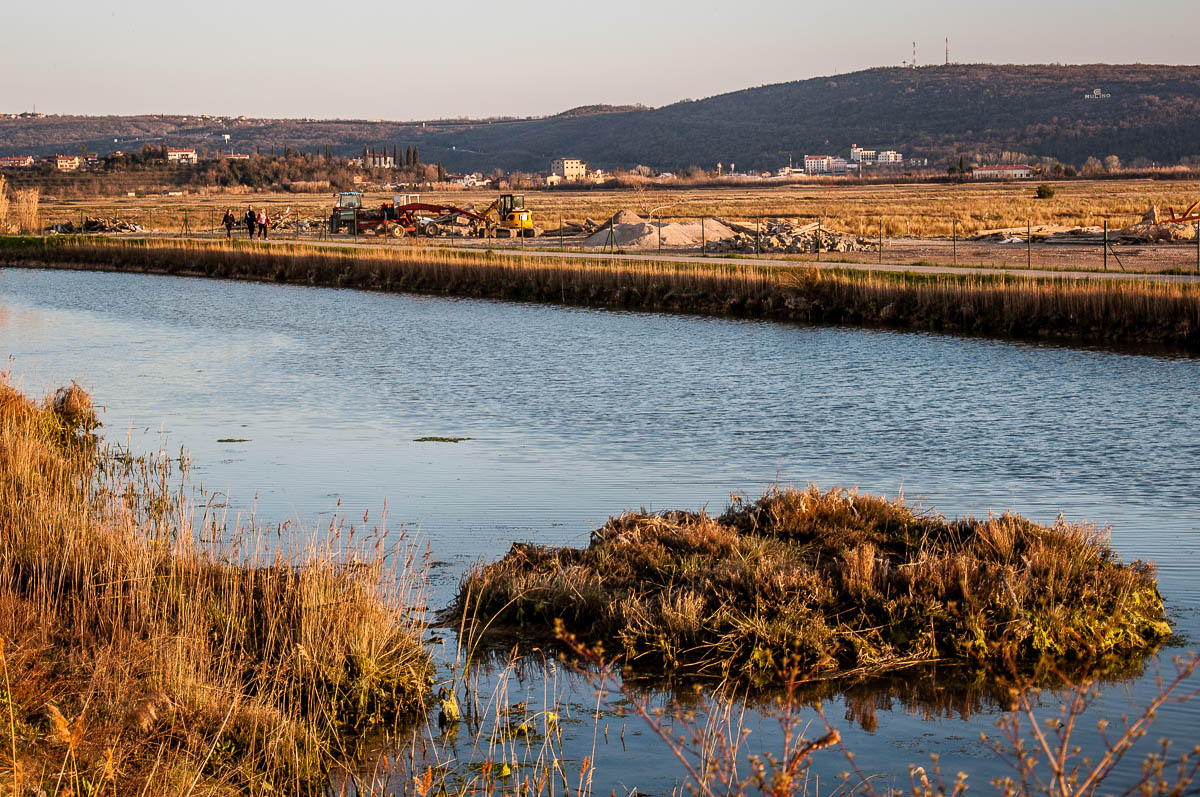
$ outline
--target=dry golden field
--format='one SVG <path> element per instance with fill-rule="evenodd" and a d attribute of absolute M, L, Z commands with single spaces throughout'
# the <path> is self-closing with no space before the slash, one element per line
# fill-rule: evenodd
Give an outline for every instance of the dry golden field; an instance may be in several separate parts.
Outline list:
<path fill-rule="evenodd" d="M 1094 226 L 1107 220 L 1113 229 L 1136 222 L 1151 204 L 1181 209 L 1200 199 L 1200 182 L 1138 180 L 1076 181 L 1048 182 L 1056 196 L 1043 200 L 1035 197 L 1038 182 L 884 185 L 846 185 L 830 182 L 757 187 L 703 188 L 658 188 L 606 190 L 543 190 L 523 192 L 541 228 L 556 228 L 560 217 L 567 221 L 604 220 L 623 208 L 666 218 L 719 217 L 743 221 L 772 217 L 784 217 L 823 221 L 829 229 L 875 237 L 882 220 L 885 237 L 949 237 L 956 219 L 960 236 L 967 236 L 991 229 L 1033 226 Z M 42 208 L 44 222 L 76 220 L 82 215 L 122 216 L 162 231 L 180 231 L 186 213 L 191 230 L 213 226 L 226 207 L 243 211 L 247 205 L 262 206 L 278 216 L 288 209 L 308 218 L 324 218 L 332 202 L 329 194 L 269 194 L 265 193 L 127 197 L 100 199 L 43 199 Z M 499 192 L 468 190 L 423 194 L 426 201 L 481 209 Z M 374 192 L 367 195 L 368 206 L 391 198 L 391 192 Z"/>

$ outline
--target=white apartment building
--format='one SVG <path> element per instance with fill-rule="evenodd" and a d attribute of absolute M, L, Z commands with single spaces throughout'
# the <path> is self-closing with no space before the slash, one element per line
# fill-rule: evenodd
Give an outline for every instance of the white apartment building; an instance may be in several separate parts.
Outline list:
<path fill-rule="evenodd" d="M 804 170 L 806 174 L 810 175 L 832 173 L 832 166 L 833 156 L 827 155 L 804 155 Z"/>
<path fill-rule="evenodd" d="M 573 158 L 557 158 L 551 161 L 551 175 L 556 176 L 567 182 L 580 181 L 587 179 L 588 175 L 587 164 L 581 160 Z"/>
<path fill-rule="evenodd" d="M 874 163 L 877 153 L 875 150 L 868 150 L 861 148 L 856 144 L 852 144 L 851 151 L 851 162 L 856 163 Z"/>
<path fill-rule="evenodd" d="M 809 175 L 824 174 L 845 174 L 850 166 L 844 158 L 830 155 L 805 155 L 804 160 L 804 172 Z"/>

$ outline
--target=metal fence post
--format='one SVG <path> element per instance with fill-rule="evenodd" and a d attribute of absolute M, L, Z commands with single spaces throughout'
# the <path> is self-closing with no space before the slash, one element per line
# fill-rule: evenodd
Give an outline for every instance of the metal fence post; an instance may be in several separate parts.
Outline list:
<path fill-rule="evenodd" d="M 957 246 L 957 219 L 952 219 L 952 263 L 955 267 L 957 264 L 957 256 L 956 252 Z"/>
<path fill-rule="evenodd" d="M 881 217 L 879 223 L 878 246 L 879 253 L 878 258 L 879 264 L 882 265 L 883 261 L 883 222 Z"/>
<path fill-rule="evenodd" d="M 756 217 L 756 256 L 761 256 L 761 217 Z"/>
<path fill-rule="evenodd" d="M 700 221 L 701 227 L 701 254 L 704 254 L 706 251 L 705 228 L 705 220 L 702 216 Z M 1198 242 L 1200 242 L 1200 234 L 1198 234 Z M 1200 225 L 1197 227 L 1200 228 Z"/>
<path fill-rule="evenodd" d="M 560 212 L 559 217 L 559 229 L 560 245 L 560 249 L 565 249 L 564 240 L 564 235 L 562 214 Z"/>
<path fill-rule="evenodd" d="M 1108 223 L 1106 218 L 1103 223 L 1103 251 L 1104 255 L 1103 260 L 1104 270 L 1107 271 L 1108 251 Z"/>
<path fill-rule="evenodd" d="M 816 260 L 819 264 L 821 258 L 823 225 L 822 220 L 818 219 L 818 224 L 816 244 Z"/>
<path fill-rule="evenodd" d="M 1031 251 L 1032 247 L 1031 226 L 1031 221 L 1027 219 L 1027 270 L 1031 270 Z"/>
<path fill-rule="evenodd" d="M 660 215 L 659 223 L 657 226 L 657 244 L 658 252 L 661 256 L 662 246 L 662 234 L 661 236 L 662 219 Z"/>

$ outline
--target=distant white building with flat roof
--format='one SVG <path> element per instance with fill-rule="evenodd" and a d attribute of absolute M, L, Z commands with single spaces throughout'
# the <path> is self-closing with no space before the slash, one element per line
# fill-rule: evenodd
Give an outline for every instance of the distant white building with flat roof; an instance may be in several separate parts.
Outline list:
<path fill-rule="evenodd" d="M 1014 164 L 1012 165 L 994 165 L 977 167 L 972 174 L 973 179 L 982 180 L 1002 180 L 1027 179 L 1033 176 L 1032 166 L 1022 164 Z"/>
<path fill-rule="evenodd" d="M 194 165 L 197 161 L 197 154 L 194 148 L 187 149 L 183 148 L 169 148 L 167 151 L 167 160 L 171 163 Z"/>
<path fill-rule="evenodd" d="M 588 176 L 587 164 L 580 159 L 572 158 L 557 158 L 551 161 L 551 175 L 559 177 L 561 181 L 572 182 L 585 180 Z"/>

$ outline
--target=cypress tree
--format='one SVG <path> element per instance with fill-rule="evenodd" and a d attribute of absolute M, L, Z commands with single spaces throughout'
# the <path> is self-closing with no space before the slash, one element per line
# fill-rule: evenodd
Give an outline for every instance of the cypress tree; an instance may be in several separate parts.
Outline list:
<path fill-rule="evenodd" d="M 420 161 L 419 160 L 419 151 L 418 147 L 414 146 L 413 149 L 413 166 L 419 165 Z"/>

